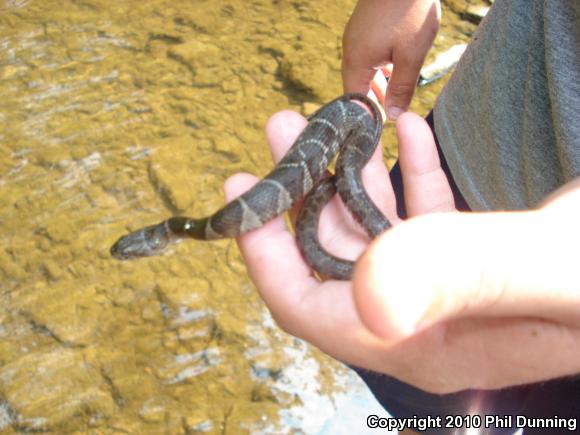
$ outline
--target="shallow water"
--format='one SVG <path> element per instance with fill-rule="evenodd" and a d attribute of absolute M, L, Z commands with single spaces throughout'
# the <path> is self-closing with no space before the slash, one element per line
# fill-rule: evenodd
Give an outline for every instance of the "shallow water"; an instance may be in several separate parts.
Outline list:
<path fill-rule="evenodd" d="M 335 412 L 341 396 L 356 383 L 343 367 L 302 342 L 282 333 L 274 324 L 248 278 L 234 242 L 182 243 L 171 255 L 134 262 L 119 262 L 109 258 L 109 246 L 127 230 L 154 223 L 175 212 L 198 216 L 208 214 L 222 205 L 222 181 L 239 170 L 264 175 L 272 165 L 262 132 L 269 115 L 287 107 L 303 112 L 340 94 L 340 39 L 354 1 L 256 0 L 251 1 L 161 0 L 116 2 L 111 0 L 6 0 L 0 3 L 0 220 L 2 228 L 0 255 L 0 430 L 15 431 L 162 433 L 317 433 Z M 467 40 L 475 26 L 448 10 L 435 47 L 440 50 Z M 444 81 L 419 91 L 413 109 L 425 115 Z M 385 159 L 392 164 L 396 154 L 391 132 L 386 133 Z M 454 2 L 455 12 L 461 12 L 461 2 Z"/>

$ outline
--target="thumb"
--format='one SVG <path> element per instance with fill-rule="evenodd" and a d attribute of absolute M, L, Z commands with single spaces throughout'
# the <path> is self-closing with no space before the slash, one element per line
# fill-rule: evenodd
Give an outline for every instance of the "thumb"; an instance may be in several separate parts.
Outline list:
<path fill-rule="evenodd" d="M 393 59 L 393 71 L 388 83 L 385 108 L 387 115 L 390 120 L 396 120 L 398 116 L 407 111 L 413 97 L 422 64 L 423 64 L 423 57 L 406 54 Z M 405 57 L 402 59 L 398 58 Z"/>
<path fill-rule="evenodd" d="M 366 95 L 370 88 L 370 84 L 377 71 L 375 68 L 364 66 L 364 64 L 358 64 L 348 63 L 343 59 L 342 73 L 343 87 L 345 92 L 349 93 L 350 92 L 361 93 Z"/>
<path fill-rule="evenodd" d="M 376 239 L 357 265 L 353 279 L 353 293 L 360 317 L 370 331 L 383 338 L 398 341 L 438 322 L 470 316 L 530 316 L 560 323 L 578 323 L 577 307 L 580 303 L 580 275 L 575 256 L 565 250 L 562 246 L 579 246 L 580 233 L 575 226 L 576 218 L 538 211 L 506 213 L 451 213 L 431 214 L 409 220 Z"/>

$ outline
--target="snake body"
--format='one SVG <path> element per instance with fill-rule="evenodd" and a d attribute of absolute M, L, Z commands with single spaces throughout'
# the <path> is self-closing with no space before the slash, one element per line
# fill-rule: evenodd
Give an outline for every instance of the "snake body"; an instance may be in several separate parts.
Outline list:
<path fill-rule="evenodd" d="M 298 200 L 305 199 L 296 227 L 300 248 L 308 263 L 319 272 L 334 279 L 349 279 L 352 269 L 352 262 L 341 260 L 327 253 L 320 245 L 316 235 L 320 211 L 337 190 L 350 212 L 372 238 L 390 226 L 388 221 L 367 195 L 362 185 L 361 171 L 372 155 L 378 143 L 382 130 L 382 120 L 380 112 L 373 102 L 362 94 L 346 94 L 328 103 L 309 117 L 309 123 L 277 166 L 250 190 L 227 204 L 210 216 L 198 219 L 186 217 L 173 217 L 158 224 L 137 230 L 120 238 L 111 248 L 111 255 L 121 260 L 157 255 L 173 242 L 187 238 L 206 240 L 234 237 L 257 228 L 268 221 L 290 209 Z M 340 150 L 334 177 L 327 177 L 327 167 Z M 364 104 L 370 111 L 355 101 Z"/>

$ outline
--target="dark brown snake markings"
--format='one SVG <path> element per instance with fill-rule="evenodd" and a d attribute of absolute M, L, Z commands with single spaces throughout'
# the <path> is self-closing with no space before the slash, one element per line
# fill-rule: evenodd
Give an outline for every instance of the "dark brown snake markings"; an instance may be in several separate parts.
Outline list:
<path fill-rule="evenodd" d="M 353 262 L 336 258 L 324 250 L 318 241 L 317 232 L 319 215 L 325 205 L 337 191 L 349 210 L 371 238 L 390 227 L 390 223 L 370 199 L 362 186 L 361 171 L 372 155 L 378 143 L 382 130 L 381 114 L 373 102 L 362 94 L 346 94 L 325 105 L 309 117 L 309 123 L 278 165 L 255 186 L 208 217 L 197 219 L 186 217 L 173 217 L 158 224 L 140 229 L 122 237 L 111 247 L 111 255 L 122 260 L 155 255 L 161 253 L 170 243 L 186 238 L 209 240 L 234 237 L 259 227 L 268 221 L 288 210 L 299 200 L 305 198 L 296 223 L 296 233 L 302 254 L 313 269 L 330 278 L 346 280 L 352 275 Z M 327 167 L 339 151 L 335 176 L 327 176 Z M 359 104 L 355 100 L 364 103 L 372 114 Z"/>

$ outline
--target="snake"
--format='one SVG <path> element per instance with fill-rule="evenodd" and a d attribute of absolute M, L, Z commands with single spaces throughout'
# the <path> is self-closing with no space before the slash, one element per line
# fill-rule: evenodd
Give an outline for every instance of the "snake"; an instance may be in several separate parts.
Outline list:
<path fill-rule="evenodd" d="M 132 232 L 119 238 L 110 249 L 111 255 L 120 260 L 133 259 L 161 254 L 172 244 L 185 239 L 212 240 L 235 237 L 262 226 L 267 222 L 287 211 L 301 200 L 302 204 L 295 225 L 296 236 L 300 251 L 311 268 L 322 276 L 332 279 L 350 280 L 355 262 L 334 257 L 321 245 L 317 235 L 320 214 L 323 208 L 337 192 L 349 211 L 371 239 L 390 227 L 390 222 L 373 202 L 362 185 L 361 171 L 373 154 L 379 142 L 383 127 L 381 113 L 373 101 L 363 94 L 347 93 L 327 103 L 308 117 L 308 124 L 273 170 L 250 189 L 209 216 L 200 218 L 176 216 Z M 330 176 L 328 168 L 336 156 L 335 174 Z"/>

